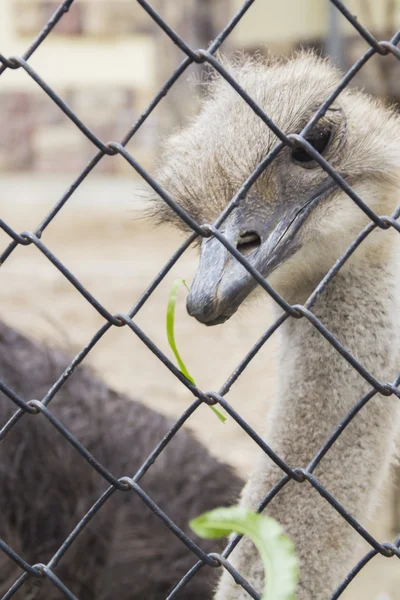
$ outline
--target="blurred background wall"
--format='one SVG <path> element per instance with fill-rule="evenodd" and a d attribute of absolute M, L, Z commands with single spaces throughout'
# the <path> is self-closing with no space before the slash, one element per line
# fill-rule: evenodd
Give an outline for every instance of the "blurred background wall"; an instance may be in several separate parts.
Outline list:
<path fill-rule="evenodd" d="M 145 107 L 162 83 L 184 56 L 157 26 L 139 4 L 130 0 L 76 0 L 44 45 L 31 59 L 31 64 L 85 122 L 104 140 L 119 139 Z M 26 75 L 4 73 L 0 90 L 0 171 L 76 172 L 93 153 L 92 146 Z M 335 8 L 320 0 L 271 0 L 255 3 L 222 47 L 226 53 L 235 50 L 288 53 L 299 47 L 313 47 L 323 54 L 331 53 L 342 68 L 348 68 L 366 48 L 366 44 Z M 241 4 L 241 0 L 158 0 L 152 4 L 192 47 L 205 47 Z M 0 26 L 1 51 L 5 54 L 21 54 L 59 4 L 54 0 L 2 0 Z M 187 73 L 133 141 L 139 158 L 145 166 L 151 166 L 156 155 L 159 136 L 196 108 L 196 102 L 183 95 L 182 88 L 189 78 Z M 378 38 L 390 36 L 400 19 L 400 0 L 348 0 L 347 5 Z M 397 74 L 395 58 L 382 60 L 378 57 L 370 62 L 355 82 L 364 86 L 373 93 L 397 101 L 400 97 L 400 79 Z M 126 162 L 105 160 L 97 167 L 102 173 L 126 173 Z M 12 143 L 21 136 L 25 139 L 24 145 Z"/>

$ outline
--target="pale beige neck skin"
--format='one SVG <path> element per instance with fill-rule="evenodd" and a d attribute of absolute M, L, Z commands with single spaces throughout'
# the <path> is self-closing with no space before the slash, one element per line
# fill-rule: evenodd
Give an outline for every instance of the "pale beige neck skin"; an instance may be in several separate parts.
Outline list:
<path fill-rule="evenodd" d="M 306 319 L 289 319 L 281 328 L 278 393 L 269 420 L 265 440 L 292 468 L 305 467 L 352 407 L 371 387 L 321 335 Z M 356 253 L 346 269 L 335 277 L 312 310 L 319 319 L 362 364 L 380 381 L 392 381 L 400 370 L 400 363 L 396 340 L 400 315 L 397 298 L 396 263 L 391 244 L 399 240 L 391 234 L 377 233 Z M 278 520 L 294 541 L 300 561 L 300 581 L 297 600 L 327 600 L 356 561 L 360 537 L 307 482 L 299 483 L 290 481 L 267 508 L 265 512 Z M 394 452 L 395 440 L 399 427 L 398 400 L 377 395 L 362 410 L 339 438 L 314 472 L 323 485 L 349 512 L 366 525 L 379 499 L 379 491 L 388 475 Z M 254 509 L 284 474 L 263 454 L 244 489 L 241 503 Z M 251 543 L 244 538 L 230 557 L 231 562 L 258 592 L 262 593 L 264 574 L 258 555 Z M 235 584 L 228 573 L 223 574 L 215 600 L 248 600 L 248 594 Z M 301 303 L 313 289 L 302 289 Z M 290 301 L 299 299 L 297 289 Z M 380 249 L 380 257 L 374 252 L 378 245 Z"/>

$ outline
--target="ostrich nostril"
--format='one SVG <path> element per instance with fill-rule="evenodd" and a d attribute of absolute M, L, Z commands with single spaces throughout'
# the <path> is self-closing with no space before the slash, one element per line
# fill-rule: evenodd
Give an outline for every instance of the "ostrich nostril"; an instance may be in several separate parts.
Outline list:
<path fill-rule="evenodd" d="M 249 256 L 256 250 L 260 247 L 261 243 L 261 238 L 256 232 L 252 231 L 248 231 L 240 235 L 237 241 L 237 248 L 240 253 L 245 256 Z"/>

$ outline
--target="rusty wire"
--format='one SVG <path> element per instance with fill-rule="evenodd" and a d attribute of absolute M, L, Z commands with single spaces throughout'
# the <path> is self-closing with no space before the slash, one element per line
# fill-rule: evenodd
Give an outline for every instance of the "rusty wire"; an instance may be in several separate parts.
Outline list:
<path fill-rule="evenodd" d="M 53 570 L 79 535 L 85 535 L 85 525 L 115 492 L 133 492 L 141 498 L 193 553 L 195 565 L 170 591 L 167 600 L 174 599 L 202 567 L 225 567 L 251 598 L 261 598 L 226 559 L 241 539 L 239 535 L 232 539 L 222 554 L 206 554 L 159 508 L 140 486 L 140 480 L 176 433 L 202 403 L 219 404 L 281 469 L 284 475 L 258 506 L 261 512 L 291 479 L 301 482 L 308 481 L 345 520 L 361 535 L 371 548 L 355 566 L 331 596 L 331 600 L 337 599 L 368 562 L 379 554 L 386 557 L 400 556 L 400 536 L 392 543 L 380 543 L 329 493 L 312 473 L 346 427 L 364 406 L 377 394 L 400 396 L 400 375 L 391 383 L 381 382 L 365 369 L 334 337 L 310 310 L 319 295 L 360 244 L 377 228 L 400 230 L 397 219 L 400 215 L 400 208 L 390 217 L 377 216 L 348 184 L 305 139 L 311 129 L 360 70 L 375 54 L 399 56 L 400 30 L 389 40 L 379 41 L 351 14 L 341 0 L 329 0 L 368 43 L 369 48 L 346 73 L 337 87 L 316 112 L 299 135 L 284 133 L 239 85 L 214 55 L 255 0 L 246 0 L 241 7 L 207 49 L 192 49 L 145 0 L 136 0 L 149 16 L 182 51 L 186 56 L 162 87 L 141 116 L 120 142 L 105 142 L 95 135 L 29 64 L 29 59 L 73 4 L 74 0 L 64 0 L 22 57 L 6 57 L 0 53 L 0 75 L 6 70 L 22 69 L 53 101 L 93 144 L 97 151 L 83 170 L 34 231 L 18 233 L 0 218 L 0 227 L 10 238 L 10 242 L 0 255 L 1 266 L 18 246 L 35 245 L 70 282 L 104 319 L 104 324 L 74 359 L 41 400 L 25 401 L 0 380 L 0 390 L 18 409 L 0 431 L 0 442 L 22 417 L 42 414 L 79 453 L 110 485 L 77 525 L 47 564 L 29 564 L 1 539 L 0 549 L 24 571 L 2 599 L 10 599 L 30 577 L 47 577 L 69 600 L 75 600 L 77 596 L 61 582 Z M 256 168 L 236 193 L 214 224 L 201 226 L 169 196 L 127 150 L 126 146 L 169 90 L 192 63 L 206 63 L 221 75 L 275 134 L 280 141 Z M 104 156 L 120 154 L 194 232 L 172 256 L 127 314 L 111 314 L 62 263 L 39 238 L 70 199 L 74 192 Z M 370 222 L 328 272 L 304 305 L 291 306 L 266 282 L 262 276 L 222 234 L 218 228 L 248 191 L 256 180 L 286 145 L 293 147 L 294 143 L 305 148 L 335 182 L 369 218 Z M 282 308 L 283 312 L 251 349 L 218 392 L 206 393 L 187 380 L 135 322 L 134 317 L 177 261 L 197 236 L 217 238 Z M 133 476 L 116 477 L 100 464 L 49 410 L 48 405 L 63 385 L 112 326 L 130 328 L 142 341 L 193 394 L 194 400 Z M 225 396 L 252 359 L 280 326 L 290 317 L 307 319 L 370 385 L 371 389 L 350 411 L 307 466 L 298 469 L 285 463 L 226 400 Z"/>

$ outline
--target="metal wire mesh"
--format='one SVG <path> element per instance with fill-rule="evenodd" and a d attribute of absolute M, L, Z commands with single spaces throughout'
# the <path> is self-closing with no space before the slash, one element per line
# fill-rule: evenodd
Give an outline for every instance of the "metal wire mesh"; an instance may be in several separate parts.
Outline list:
<path fill-rule="evenodd" d="M 71 363 L 42 399 L 26 402 L 0 380 L 0 389 L 17 407 L 15 414 L 3 427 L 0 433 L 2 441 L 20 418 L 42 414 L 78 452 L 110 485 L 75 528 L 47 564 L 28 564 L 8 545 L 0 539 L 0 549 L 25 572 L 2 598 L 11 598 L 30 577 L 46 577 L 67 599 L 77 598 L 52 571 L 76 538 L 84 535 L 89 513 L 92 518 L 115 491 L 132 492 L 142 499 L 193 553 L 194 566 L 169 593 L 168 600 L 176 597 L 203 566 L 226 568 L 253 599 L 261 598 L 227 560 L 234 547 L 241 541 L 237 535 L 221 554 L 206 554 L 159 508 L 140 486 L 140 480 L 179 429 L 202 403 L 219 404 L 281 469 L 284 476 L 263 500 L 258 510 L 262 511 L 290 480 L 301 482 L 308 481 L 371 547 L 368 553 L 359 561 L 332 595 L 331 600 L 338 598 L 349 584 L 370 560 L 378 554 L 387 557 L 400 556 L 400 536 L 392 543 L 379 543 L 323 486 L 313 474 L 316 467 L 357 413 L 377 394 L 400 396 L 400 375 L 390 384 L 379 381 L 360 364 L 333 336 L 330 332 L 310 311 L 318 296 L 356 249 L 376 228 L 400 230 L 397 219 L 400 215 L 400 208 L 390 217 L 382 217 L 374 213 L 344 180 L 306 140 L 308 133 L 361 68 L 376 54 L 385 55 L 392 54 L 400 60 L 400 30 L 389 41 L 378 41 L 348 10 L 341 0 L 329 0 L 368 43 L 369 48 L 350 69 L 299 135 L 284 133 L 237 83 L 215 56 L 216 52 L 255 0 L 247 0 L 206 50 L 191 48 L 145 0 L 137 0 L 150 17 L 183 52 L 186 56 L 162 87 L 139 119 L 120 142 L 104 142 L 93 133 L 29 64 L 29 59 L 72 5 L 75 0 L 64 0 L 22 57 L 6 57 L 0 53 L 0 75 L 6 70 L 23 69 L 93 144 L 97 151 L 87 165 L 34 231 L 18 233 L 0 218 L 0 227 L 10 238 L 10 242 L 0 256 L 1 266 L 18 246 L 34 245 L 69 281 L 104 319 L 104 324 Z M 275 134 L 280 141 L 246 180 L 214 224 L 201 226 L 169 196 L 127 150 L 126 146 L 168 91 L 192 63 L 207 63 L 221 75 Z M 173 255 L 127 314 L 111 314 L 62 263 L 40 239 L 43 232 L 67 203 L 77 188 L 104 157 L 120 154 L 132 167 L 191 228 L 194 232 Z M 261 174 L 285 146 L 302 146 L 334 181 L 369 218 L 370 222 L 321 281 L 304 306 L 288 304 L 263 278 L 222 234 L 219 227 Z M 206 393 L 188 381 L 134 321 L 135 316 L 196 236 L 217 238 L 283 309 L 283 313 L 262 336 L 217 393 Z M 111 327 L 125 327 L 132 330 L 153 353 L 190 391 L 195 399 L 135 475 L 117 478 L 100 464 L 48 409 L 49 404 L 68 378 L 74 377 L 74 371 Z M 355 405 L 306 467 L 294 468 L 281 459 L 229 404 L 224 397 L 252 359 L 277 329 L 290 317 L 307 319 L 371 386 L 370 391 Z"/>

